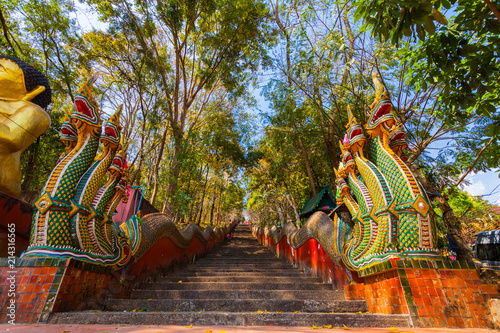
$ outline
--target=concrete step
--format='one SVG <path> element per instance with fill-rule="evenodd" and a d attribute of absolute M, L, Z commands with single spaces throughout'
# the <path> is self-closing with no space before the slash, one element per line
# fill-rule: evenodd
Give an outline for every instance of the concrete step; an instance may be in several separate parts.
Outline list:
<path fill-rule="evenodd" d="M 132 290 L 131 299 L 227 299 L 231 300 L 238 299 L 302 299 L 325 300 L 344 300 L 345 296 L 343 291 L 324 290 Z"/>
<path fill-rule="evenodd" d="M 246 325 L 261 326 L 269 325 L 278 326 L 315 326 L 331 325 L 335 327 L 376 327 L 410 327 L 410 320 L 409 315 L 350 314 L 344 313 L 253 313 L 249 312 L 243 313 L 209 312 L 131 312 L 68 312 L 51 314 L 48 324 L 116 324 L 135 325 L 139 324 L 148 325 L 182 325 L 186 326 L 192 325 L 221 325 L 242 326 Z"/>
<path fill-rule="evenodd" d="M 277 262 L 279 263 L 275 263 L 265 264 L 266 265 L 256 263 L 254 264 L 246 264 L 234 265 L 211 263 L 196 263 L 196 267 L 199 268 L 227 268 L 236 267 L 236 266 L 240 268 L 270 268 L 274 269 L 278 268 L 285 269 L 287 268 L 292 270 L 293 266 L 288 264 Z"/>
<path fill-rule="evenodd" d="M 239 257 L 225 257 L 221 256 L 220 258 L 202 258 L 197 260 L 196 263 L 203 263 L 208 262 L 225 264 L 229 263 L 233 264 L 260 263 L 264 264 L 271 263 L 287 263 L 286 261 L 275 258 L 263 258 L 255 257 L 257 258 Z"/>
<path fill-rule="evenodd" d="M 271 260 L 267 260 L 251 259 L 253 260 L 242 259 L 230 260 L 232 259 L 225 260 L 205 259 L 201 259 L 194 263 L 197 266 L 203 266 L 210 265 L 226 267 L 237 266 L 244 266 L 246 267 L 250 265 L 256 265 L 254 266 L 260 265 L 260 267 L 278 266 L 282 266 L 291 267 L 291 265 L 287 262 L 276 259 Z"/>
<path fill-rule="evenodd" d="M 156 290 L 294 290 L 292 289 L 301 290 L 332 290 L 331 285 L 319 283 L 302 283 L 298 282 L 282 283 L 251 282 L 208 282 L 186 283 L 164 283 L 160 282 L 158 283 L 144 283 L 137 289 Z"/>
<path fill-rule="evenodd" d="M 260 276 L 233 276 L 217 275 L 215 276 L 195 276 L 197 277 L 189 276 L 179 277 L 175 276 L 162 279 L 156 283 L 179 283 L 180 280 L 183 283 L 214 282 L 240 282 L 257 283 L 265 281 L 267 283 L 322 283 L 321 279 L 305 276 L 268 276 L 264 277 Z"/>
<path fill-rule="evenodd" d="M 228 267 L 230 268 L 222 267 L 206 268 L 198 269 L 193 266 L 192 268 L 181 269 L 169 274 L 175 274 L 185 272 L 186 274 L 203 273 L 213 272 L 214 273 L 228 272 L 228 273 L 232 272 L 236 273 L 240 272 L 245 273 L 243 272 L 254 273 L 265 273 L 269 272 L 270 273 L 265 275 L 279 275 L 285 273 L 303 273 L 303 271 L 292 267 L 272 269 L 254 268 Z"/>
<path fill-rule="evenodd" d="M 171 312 L 200 312 L 248 312 L 263 311 L 276 312 L 280 311 L 285 312 L 334 312 L 345 313 L 368 312 L 367 302 L 363 301 L 327 300 L 280 300 L 274 299 L 270 300 L 240 299 L 212 299 L 208 300 L 186 299 L 110 299 L 106 306 L 106 311 L 127 311 L 132 312 L 134 309 L 139 310 Z"/>
<path fill-rule="evenodd" d="M 304 277 L 305 275 L 299 271 L 291 270 L 290 269 L 284 270 L 274 270 L 273 272 L 263 271 L 248 271 L 241 269 L 236 271 L 218 270 L 210 270 L 196 271 L 186 272 L 180 271 L 164 276 L 164 278 L 173 278 L 173 279 L 189 277 L 198 277 L 221 276 L 230 276 L 253 277 L 258 277 L 265 278 L 269 276 L 298 277 Z"/>

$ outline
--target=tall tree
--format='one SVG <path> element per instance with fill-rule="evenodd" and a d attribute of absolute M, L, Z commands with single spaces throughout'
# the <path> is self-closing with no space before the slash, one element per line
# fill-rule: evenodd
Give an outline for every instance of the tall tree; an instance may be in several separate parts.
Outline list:
<path fill-rule="evenodd" d="M 154 176 L 157 184 L 159 175 L 159 169 L 169 134 L 172 136 L 173 152 L 168 180 L 168 200 L 172 200 L 176 193 L 186 147 L 186 137 L 197 123 L 206 105 L 211 99 L 215 90 L 220 87 L 224 87 L 235 97 L 244 92 L 250 73 L 256 70 L 264 53 L 263 44 L 268 41 L 268 36 L 265 17 L 267 12 L 266 7 L 262 1 L 239 0 L 212 1 L 208 0 L 188 1 L 171 0 L 167 1 L 154 0 L 144 1 L 116 0 L 112 1 L 88 0 L 99 12 L 103 20 L 113 20 L 110 29 L 114 31 L 120 30 L 133 37 L 138 53 L 142 55 L 151 69 L 155 79 L 162 88 L 161 97 L 165 102 L 164 109 L 168 126 L 164 128 L 154 169 Z M 158 188 L 154 189 L 151 200 L 155 203 Z M 172 201 L 169 206 L 175 206 Z"/>

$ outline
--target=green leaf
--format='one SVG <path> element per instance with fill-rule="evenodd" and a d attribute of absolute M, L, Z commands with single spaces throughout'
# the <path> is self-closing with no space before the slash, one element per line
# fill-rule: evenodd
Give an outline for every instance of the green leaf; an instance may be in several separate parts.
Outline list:
<path fill-rule="evenodd" d="M 424 22 L 424 27 L 427 32 L 431 35 L 434 35 L 436 30 L 435 24 L 434 23 L 430 16 L 428 17 L 427 18 L 425 24 Z"/>
<path fill-rule="evenodd" d="M 443 25 L 448 25 L 448 22 L 446 18 L 441 12 L 434 8 L 432 9 L 433 13 L 433 16 L 436 21 Z"/>
<path fill-rule="evenodd" d="M 424 29 L 422 25 L 418 24 L 416 30 L 417 28 L 417 35 L 419 38 L 419 39 L 423 41 L 425 38 L 426 34 Z"/>
<path fill-rule="evenodd" d="M 441 0 L 441 5 L 447 9 L 450 9 L 451 8 L 451 4 L 449 0 Z"/>

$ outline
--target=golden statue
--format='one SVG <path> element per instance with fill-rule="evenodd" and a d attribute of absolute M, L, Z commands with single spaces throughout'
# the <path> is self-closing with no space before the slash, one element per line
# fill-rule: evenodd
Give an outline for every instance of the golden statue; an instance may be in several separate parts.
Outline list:
<path fill-rule="evenodd" d="M 45 76 L 31 66 L 17 59 L 6 56 L 0 55 L 0 192 L 19 198 L 21 194 L 21 179 L 20 154 L 26 149 L 43 133 L 49 128 L 51 122 L 49 116 L 44 110 L 51 101 L 51 89 Z"/>

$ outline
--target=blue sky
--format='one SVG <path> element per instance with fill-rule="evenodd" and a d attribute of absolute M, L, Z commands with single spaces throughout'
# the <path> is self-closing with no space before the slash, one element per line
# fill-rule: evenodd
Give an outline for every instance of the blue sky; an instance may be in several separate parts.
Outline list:
<path fill-rule="evenodd" d="M 465 178 L 470 181 L 470 185 L 466 186 L 465 188 L 470 194 L 474 196 L 483 195 L 485 200 L 487 200 L 493 204 L 500 205 L 500 186 L 499 169 L 494 170 L 486 172 L 481 172 Z"/>

